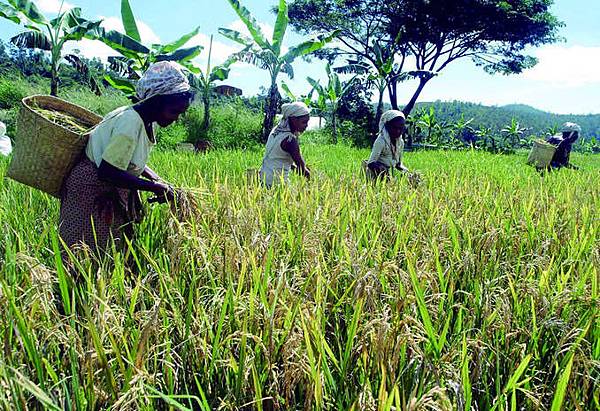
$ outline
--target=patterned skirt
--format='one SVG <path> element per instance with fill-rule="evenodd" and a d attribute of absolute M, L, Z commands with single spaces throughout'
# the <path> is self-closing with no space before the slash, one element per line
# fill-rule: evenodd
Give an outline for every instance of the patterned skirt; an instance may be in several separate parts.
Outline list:
<path fill-rule="evenodd" d="M 84 156 L 82 160 L 74 167 L 63 183 L 60 201 L 59 234 L 68 247 L 72 249 L 80 245 L 87 245 L 92 252 L 105 251 L 110 245 L 112 239 L 118 247 L 125 245 L 123 240 L 125 236 L 132 240 L 133 232 L 133 224 L 140 221 L 141 215 L 141 203 L 137 191 L 119 188 L 99 179 L 98 169 L 94 163 Z"/>

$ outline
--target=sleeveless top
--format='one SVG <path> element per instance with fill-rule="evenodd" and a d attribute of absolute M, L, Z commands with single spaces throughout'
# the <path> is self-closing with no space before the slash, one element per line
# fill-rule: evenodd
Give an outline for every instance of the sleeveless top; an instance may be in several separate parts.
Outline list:
<path fill-rule="evenodd" d="M 265 156 L 264 156 L 260 172 L 260 178 L 268 187 L 278 183 L 283 176 L 284 183 L 288 181 L 289 172 L 294 161 L 293 162 L 292 156 L 281 148 L 281 143 L 296 138 L 290 131 L 283 131 L 278 133 L 274 133 L 269 136 L 266 146 Z"/>

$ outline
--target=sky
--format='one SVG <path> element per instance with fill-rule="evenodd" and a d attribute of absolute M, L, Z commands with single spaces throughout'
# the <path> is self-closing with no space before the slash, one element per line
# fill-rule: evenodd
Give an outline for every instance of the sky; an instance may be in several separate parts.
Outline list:
<path fill-rule="evenodd" d="M 600 114 L 600 0 L 555 0 L 552 12 L 566 24 L 561 30 L 562 42 L 530 50 L 530 54 L 540 59 L 537 66 L 519 75 L 489 75 L 468 60 L 454 62 L 442 71 L 441 75 L 431 80 L 418 101 L 446 101 L 459 100 L 489 105 L 526 104 L 539 109 L 561 114 Z M 203 68 L 206 64 L 210 34 L 214 35 L 212 55 L 212 62 L 218 64 L 241 47 L 218 34 L 218 28 L 223 27 L 245 31 L 245 27 L 226 0 L 129 0 L 136 17 L 143 42 L 149 44 L 170 42 L 200 26 L 200 34 L 193 38 L 187 45 L 201 44 L 205 47 L 197 62 Z M 103 19 L 105 27 L 122 31 L 119 0 L 65 0 L 63 7 L 82 7 L 84 17 L 91 19 Z M 229 79 L 223 83 L 241 88 L 246 96 L 257 94 L 261 86 L 268 87 L 270 81 L 267 72 L 246 64 L 233 65 Z M 296 95 L 305 94 L 310 88 L 306 76 L 325 80 L 324 64 L 318 60 L 307 62 L 299 59 L 294 62 L 295 77 L 291 80 L 282 74 L 279 81 L 284 80 Z M 242 4 L 249 9 L 260 23 L 264 33 L 271 37 L 275 16 L 269 11 L 277 2 L 273 0 L 241 0 Z M 65 50 L 79 49 L 84 56 L 104 59 L 114 53 L 100 42 L 85 41 L 67 43 Z M 18 25 L 0 18 L 0 38 L 4 41 L 23 30 Z M 34 0 L 42 12 L 51 16 L 56 14 L 61 5 L 61 0 Z M 415 81 L 399 84 L 399 102 L 408 101 L 416 87 Z M 304 39 L 289 27 L 283 48 L 300 43 Z"/>

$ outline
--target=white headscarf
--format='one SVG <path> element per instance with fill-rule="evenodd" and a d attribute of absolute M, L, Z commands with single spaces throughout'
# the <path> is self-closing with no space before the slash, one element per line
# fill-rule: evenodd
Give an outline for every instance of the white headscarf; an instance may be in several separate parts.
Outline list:
<path fill-rule="evenodd" d="M 288 119 L 291 117 L 301 117 L 306 115 L 310 115 L 310 110 L 305 103 L 301 102 L 292 102 L 294 103 L 283 104 L 281 109 L 282 113 L 282 117 L 280 121 L 276 127 L 272 130 L 270 134 L 274 135 L 280 132 L 291 132 Z"/>
<path fill-rule="evenodd" d="M 389 134 L 385 125 L 389 122 L 395 119 L 400 117 L 404 119 L 406 118 L 404 112 L 397 110 L 387 110 L 382 116 L 379 123 L 379 134 L 383 137 L 385 141 L 390 142 L 391 140 Z"/>
<path fill-rule="evenodd" d="M 190 85 L 186 76 L 178 64 L 170 61 L 163 61 L 154 63 L 150 66 L 137 83 L 136 88 L 136 96 L 140 101 L 147 100 L 158 95 L 168 95 L 182 93 L 190 90 Z"/>
<path fill-rule="evenodd" d="M 562 132 L 571 133 L 576 132 L 581 133 L 582 129 L 581 128 L 578 124 L 570 122 L 567 122 L 563 124 L 561 130 Z"/>

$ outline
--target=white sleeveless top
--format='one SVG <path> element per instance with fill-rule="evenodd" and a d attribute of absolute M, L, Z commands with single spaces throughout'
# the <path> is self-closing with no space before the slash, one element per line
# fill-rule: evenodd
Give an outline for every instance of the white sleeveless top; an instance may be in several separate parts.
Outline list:
<path fill-rule="evenodd" d="M 288 180 L 289 172 L 294 161 L 293 162 L 292 156 L 281 148 L 281 143 L 296 138 L 291 132 L 279 132 L 269 136 L 266 146 L 265 154 L 260 172 L 260 179 L 269 187 L 279 182 L 282 177 L 286 183 Z"/>

